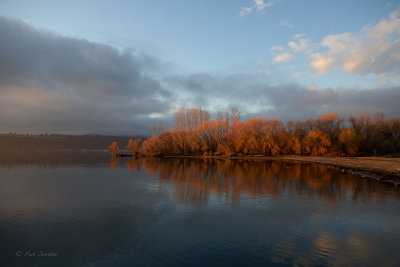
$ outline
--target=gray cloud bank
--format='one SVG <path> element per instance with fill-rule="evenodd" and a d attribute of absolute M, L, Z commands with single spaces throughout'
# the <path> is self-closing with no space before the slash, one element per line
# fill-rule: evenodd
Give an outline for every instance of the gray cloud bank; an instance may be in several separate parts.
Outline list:
<path fill-rule="evenodd" d="M 151 122 L 148 115 L 155 112 L 162 113 L 169 111 L 169 103 L 166 99 L 171 94 L 163 89 L 157 81 L 148 75 L 149 69 L 155 69 L 161 63 L 148 56 L 129 52 L 121 52 L 109 46 L 72 38 L 63 37 L 47 32 L 36 30 L 26 23 L 5 18 L 0 18 L 0 104 L 1 108 L 0 119 L 2 131 L 10 130 L 28 132 L 70 132 L 129 133 L 134 132 L 140 134 L 148 132 Z"/>
<path fill-rule="evenodd" d="M 399 103 L 400 95 L 400 87 L 380 88 L 367 89 L 327 88 L 306 87 L 296 83 L 288 84 L 271 85 L 259 76 L 243 74 L 238 74 L 227 76 L 220 76 L 205 74 L 193 74 L 191 75 L 170 77 L 168 82 L 176 88 L 190 93 L 192 105 L 199 105 L 212 102 L 227 103 L 219 108 L 227 109 L 231 106 L 236 106 L 240 108 L 245 118 L 252 117 L 275 118 L 286 121 L 299 119 L 303 120 L 310 117 L 315 118 L 330 112 L 336 112 L 342 116 L 351 115 L 357 115 L 363 112 L 369 113 L 384 112 L 387 117 L 400 117 L 400 107 Z M 186 99 L 186 103 L 190 103 L 190 99 Z"/>
<path fill-rule="evenodd" d="M 133 51 L 121 52 L 111 46 L 94 43 L 84 40 L 66 37 L 36 29 L 21 21 L 0 17 L 0 132 L 52 132 L 75 133 L 128 134 L 149 134 L 151 126 L 159 120 L 153 114 L 168 114 L 167 119 L 175 106 L 201 106 L 215 110 L 239 105 L 244 116 L 258 116 L 283 120 L 316 117 L 329 112 L 338 112 L 342 115 L 381 111 L 390 117 L 400 117 L 400 109 L 398 102 L 400 95 L 400 87 L 360 90 L 340 88 L 336 89 L 307 88 L 298 84 L 272 85 L 259 75 L 234 74 L 230 75 L 202 74 L 172 74 L 161 60 Z"/>

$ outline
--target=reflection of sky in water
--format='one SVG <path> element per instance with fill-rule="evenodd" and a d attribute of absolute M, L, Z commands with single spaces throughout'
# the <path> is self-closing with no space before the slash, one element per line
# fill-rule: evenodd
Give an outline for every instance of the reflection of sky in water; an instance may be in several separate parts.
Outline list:
<path fill-rule="evenodd" d="M 396 253 L 400 239 L 400 190 L 389 185 L 382 184 L 362 178 L 311 165 L 302 165 L 297 163 L 216 161 L 208 162 L 197 160 L 122 159 L 111 169 L 107 158 L 102 160 L 87 161 L 83 166 L 73 162 L 36 165 L 33 159 L 28 165 L 0 163 L 0 236 L 1 260 L 5 265 L 44 266 L 55 266 L 166 265 L 209 265 L 219 263 L 226 265 L 262 264 L 349 265 L 399 265 L 400 255 Z M 55 251 L 61 255 L 53 258 L 31 258 L 14 256 L 17 250 Z"/>

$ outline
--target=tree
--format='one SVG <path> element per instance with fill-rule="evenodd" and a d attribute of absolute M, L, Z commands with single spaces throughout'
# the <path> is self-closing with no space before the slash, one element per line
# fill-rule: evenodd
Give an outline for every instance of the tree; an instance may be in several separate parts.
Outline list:
<path fill-rule="evenodd" d="M 350 154 L 353 155 L 357 153 L 358 151 L 359 143 L 359 139 L 355 133 L 353 129 L 345 129 L 340 133 L 339 138 L 340 145 L 343 146 L 342 151 L 344 150 L 346 154 Z"/>
<path fill-rule="evenodd" d="M 209 112 L 200 108 L 183 108 L 175 111 L 174 116 L 174 129 L 179 130 L 177 129 L 184 130 L 192 130 L 196 129 L 199 125 L 203 124 L 210 119 L 210 115 Z"/>
<path fill-rule="evenodd" d="M 156 136 L 154 136 L 144 141 L 142 145 L 142 150 L 145 154 L 150 155 L 156 155 L 160 154 L 161 145 L 160 138 Z"/>
<path fill-rule="evenodd" d="M 304 121 L 289 121 L 286 125 L 275 119 L 270 120 L 251 118 L 245 121 L 240 121 L 240 114 L 237 108 L 232 108 L 231 112 L 219 113 L 216 119 L 211 120 L 208 112 L 198 108 L 176 110 L 174 117 L 174 124 L 169 132 L 163 124 L 159 124 L 159 137 L 155 136 L 144 141 L 140 148 L 140 140 L 130 140 L 127 149 L 136 153 L 139 149 L 149 155 L 161 154 L 166 155 L 223 155 L 227 156 L 249 154 L 258 154 L 274 156 L 281 155 L 297 155 L 370 154 L 377 153 L 384 154 L 400 152 L 400 119 L 384 119 L 384 113 L 378 113 L 372 118 L 370 114 L 362 114 L 358 117 L 349 117 L 348 122 L 344 124 L 344 117 L 340 117 L 335 113 L 326 114 L 315 120 L 311 118 Z M 120 151 L 114 147 L 113 151 Z"/>
<path fill-rule="evenodd" d="M 323 155 L 327 154 L 329 147 L 330 149 L 331 143 L 326 133 L 325 133 L 320 130 L 314 130 L 309 132 L 304 141 L 305 141 L 306 152 L 312 155 Z"/>
<path fill-rule="evenodd" d="M 113 154 L 118 157 L 120 153 L 120 151 L 118 145 L 116 141 L 114 141 L 109 147 L 109 151 Z"/>
<path fill-rule="evenodd" d="M 339 135 L 343 127 L 344 121 L 343 119 L 337 116 L 337 113 L 329 113 L 322 116 L 316 120 L 316 128 L 320 130 L 326 134 L 330 141 L 333 146 L 337 146 L 338 145 L 338 141 Z"/>
<path fill-rule="evenodd" d="M 140 138 L 136 138 L 134 141 L 132 138 L 130 138 L 127 146 L 126 149 L 134 154 L 139 154 L 140 152 L 141 140 Z"/>

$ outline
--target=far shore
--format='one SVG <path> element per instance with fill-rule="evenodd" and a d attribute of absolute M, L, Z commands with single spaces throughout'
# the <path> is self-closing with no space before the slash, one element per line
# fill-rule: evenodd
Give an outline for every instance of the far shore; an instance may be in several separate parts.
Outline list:
<path fill-rule="evenodd" d="M 364 177 L 374 179 L 380 181 L 391 183 L 395 185 L 400 185 L 400 158 L 378 157 L 345 157 L 299 156 L 279 156 L 275 157 L 257 156 L 155 156 L 158 157 L 183 158 L 201 158 L 224 159 L 249 160 L 272 160 L 293 161 L 302 162 L 320 165 L 337 169 L 343 172 L 347 172 Z"/>

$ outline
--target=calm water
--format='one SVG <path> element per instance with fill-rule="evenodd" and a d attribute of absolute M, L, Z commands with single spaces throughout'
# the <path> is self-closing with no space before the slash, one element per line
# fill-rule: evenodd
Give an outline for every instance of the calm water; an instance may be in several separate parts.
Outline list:
<path fill-rule="evenodd" d="M 31 154 L 13 153 L 0 157 L 0 266 L 187 266 L 244 265 L 267 266 L 301 265 L 400 266 L 400 189 L 392 186 L 318 166 L 298 163 L 271 161 L 207 160 L 183 159 L 132 159 L 110 160 L 106 153 L 71 153 L 53 155 L 49 153 Z"/>

